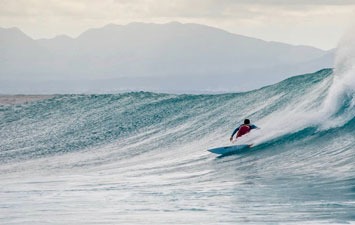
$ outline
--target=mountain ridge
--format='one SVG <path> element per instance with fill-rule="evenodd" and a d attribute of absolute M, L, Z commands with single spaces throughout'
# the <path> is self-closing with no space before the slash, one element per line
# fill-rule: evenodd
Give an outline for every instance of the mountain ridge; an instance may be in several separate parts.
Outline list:
<path fill-rule="evenodd" d="M 160 76 L 166 80 L 170 77 L 176 79 L 190 77 L 202 83 L 195 89 L 213 89 L 214 81 L 221 77 L 227 80 L 225 84 L 220 86 L 229 86 L 232 78 L 236 90 L 244 90 L 240 83 L 254 88 L 273 83 L 292 75 L 312 72 L 327 67 L 331 67 L 328 60 L 321 59 L 330 52 L 303 45 L 297 46 L 279 42 L 273 42 L 231 33 L 221 29 L 199 24 L 171 22 L 166 24 L 131 23 L 127 25 L 108 24 L 99 28 L 88 29 L 74 39 L 63 34 L 50 39 L 32 39 L 18 29 L 0 29 L 0 33 L 7 31 L 8 35 L 7 39 L 0 39 L 0 49 L 8 49 L 4 52 L 0 52 L 0 57 L 6 60 L 0 61 L 0 80 L 29 80 L 38 81 L 63 80 L 128 79 L 137 80 L 138 78 L 147 79 L 153 78 L 158 81 Z M 24 38 L 22 42 L 10 37 L 20 32 L 29 39 Z M 178 84 L 184 86 L 184 81 L 180 80 Z M 142 90 L 150 88 L 138 85 Z M 122 88 L 118 82 L 117 89 Z M 160 86 L 164 87 L 164 82 L 161 82 Z M 185 83 L 188 87 L 188 79 Z M 334 57 L 332 52 L 330 58 Z M 133 82 L 130 86 L 134 86 Z"/>

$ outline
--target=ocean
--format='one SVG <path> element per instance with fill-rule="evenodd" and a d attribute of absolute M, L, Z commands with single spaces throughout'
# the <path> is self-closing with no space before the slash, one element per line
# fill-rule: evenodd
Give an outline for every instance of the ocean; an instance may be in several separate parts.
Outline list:
<path fill-rule="evenodd" d="M 30 101 L 20 101 L 0 105 L 0 224 L 205 224 L 340 224 L 355 223 L 355 96 L 354 73 L 344 70 L 323 69 L 315 73 L 292 77 L 279 83 L 248 92 L 236 93 L 191 95 L 187 94 L 168 94 L 145 92 L 135 92 L 112 94 L 52 95 Z M 230 145 L 229 138 L 232 132 L 247 117 L 260 128 L 246 135 L 240 140 L 253 144 L 253 148 L 220 158 L 206 150 L 210 148 Z"/>

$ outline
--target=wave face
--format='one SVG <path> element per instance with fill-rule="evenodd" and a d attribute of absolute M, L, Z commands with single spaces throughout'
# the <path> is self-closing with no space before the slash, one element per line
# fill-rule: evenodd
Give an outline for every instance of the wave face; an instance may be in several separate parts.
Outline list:
<path fill-rule="evenodd" d="M 0 106 L 0 174 L 1 180 L 0 195 L 1 223 L 14 224 L 187 224 L 285 223 L 290 224 L 328 222 L 332 224 L 355 221 L 355 101 L 354 88 L 341 82 L 348 77 L 341 72 L 324 69 L 316 73 L 294 77 L 274 85 L 250 92 L 213 95 L 179 95 L 139 92 L 108 95 L 61 95 L 39 101 L 9 106 Z M 214 147 L 228 145 L 231 132 L 245 118 L 250 118 L 252 122 L 261 128 L 245 136 L 241 142 L 254 143 L 254 148 L 226 157 L 218 158 L 205 150 Z"/>

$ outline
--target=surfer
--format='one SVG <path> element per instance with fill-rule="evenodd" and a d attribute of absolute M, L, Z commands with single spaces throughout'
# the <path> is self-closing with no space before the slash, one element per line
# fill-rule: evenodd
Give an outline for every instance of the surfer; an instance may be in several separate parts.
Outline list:
<path fill-rule="evenodd" d="M 230 141 L 232 141 L 235 134 L 236 134 L 237 132 L 236 139 L 250 132 L 250 130 L 258 128 L 258 127 L 252 124 L 250 124 L 250 120 L 249 119 L 245 119 L 243 124 L 242 124 L 234 130 L 230 138 Z"/>

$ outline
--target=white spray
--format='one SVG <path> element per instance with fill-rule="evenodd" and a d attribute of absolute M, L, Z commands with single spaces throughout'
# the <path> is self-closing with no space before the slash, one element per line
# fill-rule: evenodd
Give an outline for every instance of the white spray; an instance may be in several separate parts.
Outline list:
<path fill-rule="evenodd" d="M 339 44 L 337 48 L 335 62 L 333 81 L 323 105 L 321 112 L 324 116 L 328 117 L 327 122 L 320 126 L 324 129 L 328 129 L 331 127 L 341 126 L 355 116 L 355 112 L 354 108 L 355 102 L 355 27 L 343 37 Z M 348 108 L 344 114 L 340 117 L 334 118 L 335 114 L 341 109 L 346 101 L 348 101 Z"/>
<path fill-rule="evenodd" d="M 264 118 L 256 123 L 262 128 L 257 132 L 251 133 L 246 139 L 247 143 L 251 141 L 256 145 L 281 136 L 287 134 L 295 132 L 311 126 L 317 126 L 321 130 L 325 130 L 331 128 L 343 126 L 348 121 L 355 117 L 355 28 L 352 32 L 348 32 L 341 40 L 337 48 L 334 69 L 331 79 L 326 80 L 320 84 L 307 94 L 307 99 L 296 100 L 287 107 Z M 315 107 L 314 104 L 323 92 L 327 92 L 325 99 L 321 105 Z M 337 114 L 340 110 L 344 109 L 345 108 L 344 112 Z"/>

